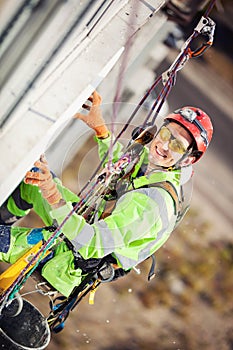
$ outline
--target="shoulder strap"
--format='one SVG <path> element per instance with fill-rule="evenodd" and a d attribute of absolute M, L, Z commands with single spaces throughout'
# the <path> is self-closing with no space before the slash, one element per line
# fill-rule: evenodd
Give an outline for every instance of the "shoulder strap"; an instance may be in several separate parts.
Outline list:
<path fill-rule="evenodd" d="M 162 181 L 160 182 L 153 183 L 141 187 L 156 187 L 161 188 L 165 190 L 169 193 L 173 200 L 174 204 L 175 212 L 175 216 L 177 213 L 179 218 L 180 206 L 180 204 L 178 195 L 176 189 L 172 183 L 168 181 Z M 151 255 L 152 260 L 152 264 L 148 275 L 148 281 L 150 281 L 155 275 L 155 266 L 156 262 L 155 257 L 154 255 Z"/>
<path fill-rule="evenodd" d="M 149 184 L 145 186 L 141 186 L 144 187 L 156 187 L 161 188 L 165 190 L 169 193 L 173 200 L 175 209 L 175 214 L 177 214 L 179 213 L 180 205 L 178 194 L 175 187 L 171 182 L 167 181 L 160 181 L 162 182 L 157 182 Z"/>

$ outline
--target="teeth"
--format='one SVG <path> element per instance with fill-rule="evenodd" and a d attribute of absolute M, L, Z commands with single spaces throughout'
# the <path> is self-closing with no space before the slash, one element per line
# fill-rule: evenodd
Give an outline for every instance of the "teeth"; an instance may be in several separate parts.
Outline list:
<path fill-rule="evenodd" d="M 156 152 L 157 152 L 159 156 L 164 157 L 166 157 L 157 149 L 159 148 L 156 148 Z"/>

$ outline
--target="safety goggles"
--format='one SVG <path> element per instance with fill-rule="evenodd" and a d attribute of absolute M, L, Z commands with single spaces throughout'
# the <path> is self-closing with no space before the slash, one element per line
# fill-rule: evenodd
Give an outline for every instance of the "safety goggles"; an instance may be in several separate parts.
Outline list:
<path fill-rule="evenodd" d="M 187 150 L 187 149 L 181 140 L 177 139 L 166 126 L 163 126 L 160 130 L 158 134 L 161 140 L 165 142 L 169 142 L 168 146 L 171 151 L 181 154 L 184 154 Z"/>

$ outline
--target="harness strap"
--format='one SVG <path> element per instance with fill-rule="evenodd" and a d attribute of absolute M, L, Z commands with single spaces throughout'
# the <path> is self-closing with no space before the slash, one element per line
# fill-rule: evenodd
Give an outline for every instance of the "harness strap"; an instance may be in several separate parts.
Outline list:
<path fill-rule="evenodd" d="M 169 193 L 173 200 L 175 209 L 175 214 L 179 214 L 180 204 L 179 198 L 175 187 L 171 182 L 167 181 L 160 181 L 162 182 L 158 182 L 150 184 L 149 184 L 145 186 L 140 187 L 140 188 L 145 187 L 156 187 L 161 188 L 165 190 Z"/>
<path fill-rule="evenodd" d="M 175 215 L 178 214 L 179 216 L 180 207 L 180 203 L 178 195 L 176 189 L 172 183 L 168 181 L 163 181 L 155 183 L 154 183 L 143 186 L 141 187 L 156 187 L 161 188 L 165 190 L 169 193 L 173 200 L 174 204 L 175 211 Z M 156 263 L 155 256 L 153 255 L 151 255 L 152 261 L 151 267 L 149 272 L 148 275 L 148 281 L 151 281 L 155 276 L 155 271 Z"/>
<path fill-rule="evenodd" d="M 189 205 L 185 206 L 187 207 L 182 207 L 183 199 L 180 200 L 178 195 L 176 189 L 173 184 L 168 181 L 163 181 L 158 183 L 150 184 L 149 186 L 162 188 L 168 192 L 172 198 L 174 203 L 175 209 L 175 215 L 177 215 L 176 223 L 175 228 L 183 218 L 189 208 Z M 181 191 L 183 191 L 182 185 L 181 187 Z"/>
<path fill-rule="evenodd" d="M 173 200 L 174 204 L 175 211 L 175 215 L 178 215 L 179 218 L 180 210 L 180 203 L 178 195 L 175 187 L 171 182 L 167 181 L 162 181 L 160 182 L 152 183 L 150 184 L 138 187 L 138 188 L 142 188 L 155 187 L 161 188 L 167 191 L 170 195 Z M 153 255 L 151 255 L 152 261 L 151 267 L 149 272 L 148 275 L 148 281 L 151 281 L 155 276 L 155 271 L 156 263 L 155 256 Z M 137 189 L 133 186 L 135 190 Z"/>

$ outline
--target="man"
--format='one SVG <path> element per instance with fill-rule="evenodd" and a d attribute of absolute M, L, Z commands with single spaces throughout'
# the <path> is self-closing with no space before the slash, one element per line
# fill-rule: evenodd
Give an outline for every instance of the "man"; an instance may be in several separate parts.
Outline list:
<path fill-rule="evenodd" d="M 53 247 L 53 257 L 44 264 L 41 274 L 54 288 L 67 297 L 82 280 L 83 268 L 77 265 L 74 255 L 78 256 L 85 261 L 111 255 L 118 266 L 125 271 L 129 270 L 150 256 L 164 244 L 175 227 L 179 213 L 180 194 L 183 171 L 199 160 L 206 150 L 212 137 L 213 128 L 210 119 L 207 114 L 198 108 L 190 107 L 184 107 L 166 117 L 162 126 L 158 131 L 151 142 L 150 148 L 143 147 L 136 165 L 123 181 L 124 190 L 119 186 L 119 192 L 112 209 L 105 215 L 108 202 L 106 198 L 102 200 L 97 212 L 93 223 L 87 222 L 83 216 L 74 213 L 64 225 L 62 231 L 68 241 L 64 240 Z M 13 216 L 18 217 L 23 216 L 32 206 L 47 226 L 55 222 L 60 225 L 73 208 L 73 203 L 80 200 L 77 196 L 62 186 L 58 179 L 52 177 L 46 161 L 43 155 L 35 164 L 39 172 L 31 171 L 27 172 L 25 179 L 15 191 L 5 204 L 0 212 L 2 223 L 10 222 Z M 0 260 L 13 263 L 24 253 L 41 239 L 48 239 L 52 233 L 47 229 L 33 229 L 14 227 L 4 227 L 5 233 L 5 243 L 0 245 Z M 90 112 L 86 115 L 78 113 L 73 117 L 82 120 L 95 131 L 95 138 L 99 147 L 99 154 L 101 159 L 110 145 L 110 133 L 106 126 L 100 110 L 101 98 L 96 90 L 89 99 L 92 103 L 91 107 L 83 105 Z M 122 145 L 118 142 L 113 148 L 113 162 L 117 163 L 122 154 Z M 135 141 L 140 139 L 140 134 Z"/>

